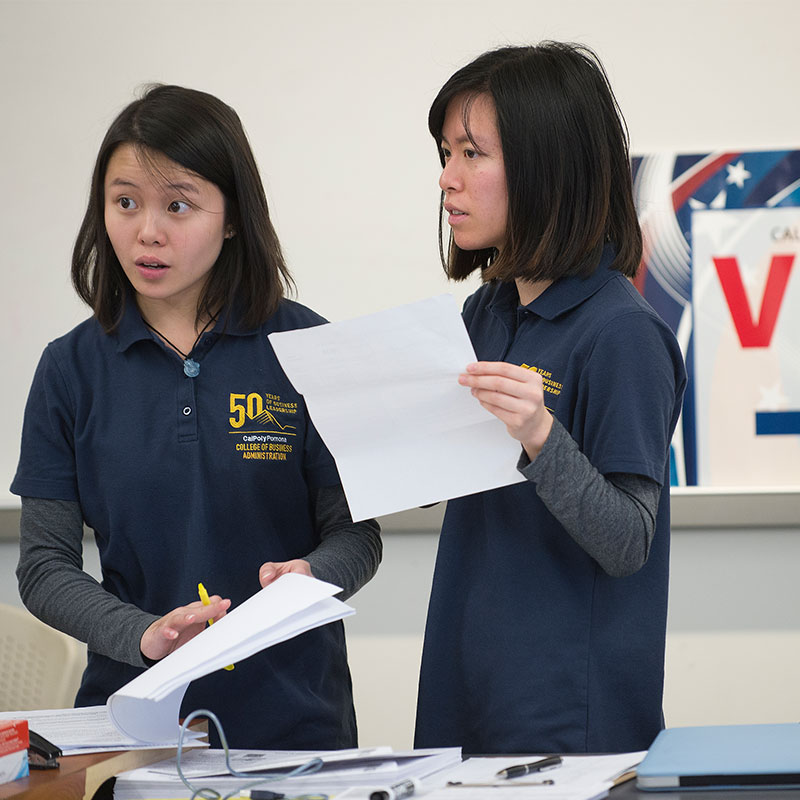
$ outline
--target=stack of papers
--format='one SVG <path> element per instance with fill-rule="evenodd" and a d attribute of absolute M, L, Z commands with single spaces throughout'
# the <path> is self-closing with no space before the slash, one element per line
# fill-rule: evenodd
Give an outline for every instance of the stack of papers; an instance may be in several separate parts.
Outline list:
<path fill-rule="evenodd" d="M 182 699 L 191 681 L 248 657 L 266 648 L 319 626 L 353 614 L 354 609 L 333 597 L 341 588 L 300 574 L 286 574 L 260 591 L 112 695 L 105 706 L 42 712 L 32 711 L 4 712 L 3 717 L 28 720 L 31 728 L 61 748 L 64 753 L 173 746 L 177 745 L 180 730 L 179 713 Z"/>
<path fill-rule="evenodd" d="M 0 713 L 0 719 L 27 719 L 30 728 L 60 748 L 64 756 L 125 750 L 151 749 L 153 744 L 135 739 L 121 732 L 109 718 L 106 705 L 77 708 L 44 710 L 34 710 Z M 184 747 L 207 746 L 205 742 L 197 741 L 204 733 L 191 730 L 184 735 Z M 174 748 L 175 743 L 164 745 L 156 745 L 161 748 L 170 747 Z"/>
<path fill-rule="evenodd" d="M 223 750 L 195 751 L 181 755 L 181 768 L 188 780 L 197 788 L 205 788 L 224 794 L 255 788 L 267 789 L 291 796 L 320 793 L 334 795 L 353 787 L 363 787 L 367 798 L 372 791 L 387 788 L 405 780 L 426 781 L 461 762 L 461 748 L 450 748 L 394 752 L 388 747 L 319 752 L 261 751 L 231 750 L 231 766 L 235 771 L 248 773 L 249 778 L 235 777 L 228 774 Z M 117 777 L 114 792 L 115 800 L 144 800 L 148 798 L 188 798 L 191 793 L 178 777 L 175 757 L 146 767 L 123 773 Z M 265 774 L 284 774 L 314 758 L 323 760 L 323 768 L 313 774 L 266 781 Z"/>
<path fill-rule="evenodd" d="M 109 716 L 119 730 L 137 740 L 155 743 L 176 743 L 179 731 L 179 711 L 183 696 L 191 681 L 248 657 L 266 648 L 324 624 L 335 621 L 354 613 L 354 609 L 333 597 L 342 588 L 301 574 L 285 574 L 218 620 L 211 626 L 120 689 L 110 697 L 107 704 Z"/>

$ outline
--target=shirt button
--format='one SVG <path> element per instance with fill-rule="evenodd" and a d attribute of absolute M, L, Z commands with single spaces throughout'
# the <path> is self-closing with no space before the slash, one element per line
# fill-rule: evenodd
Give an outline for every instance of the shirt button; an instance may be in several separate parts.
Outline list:
<path fill-rule="evenodd" d="M 191 407 L 187 406 L 188 407 L 184 407 L 183 412 L 184 415 L 186 416 L 190 415 L 192 411 Z"/>

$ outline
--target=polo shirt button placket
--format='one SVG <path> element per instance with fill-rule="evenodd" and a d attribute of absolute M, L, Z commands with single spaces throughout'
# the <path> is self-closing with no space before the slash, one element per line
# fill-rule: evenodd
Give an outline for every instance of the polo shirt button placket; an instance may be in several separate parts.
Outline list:
<path fill-rule="evenodd" d="M 195 388 L 198 377 L 192 378 L 181 375 L 178 392 L 179 396 L 178 437 L 180 442 L 197 441 L 197 421 Z"/>

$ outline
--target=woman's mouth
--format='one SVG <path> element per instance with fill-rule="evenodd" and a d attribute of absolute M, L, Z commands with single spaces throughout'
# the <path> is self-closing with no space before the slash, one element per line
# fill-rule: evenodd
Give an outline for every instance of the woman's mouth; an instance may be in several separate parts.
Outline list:
<path fill-rule="evenodd" d="M 137 267 L 148 270 L 163 270 L 169 266 L 159 259 L 153 257 L 145 256 L 139 258 L 134 262 Z"/>
<path fill-rule="evenodd" d="M 448 214 L 448 222 L 450 225 L 457 224 L 462 221 L 468 216 L 467 212 L 461 210 L 454 207 L 445 207 Z"/>

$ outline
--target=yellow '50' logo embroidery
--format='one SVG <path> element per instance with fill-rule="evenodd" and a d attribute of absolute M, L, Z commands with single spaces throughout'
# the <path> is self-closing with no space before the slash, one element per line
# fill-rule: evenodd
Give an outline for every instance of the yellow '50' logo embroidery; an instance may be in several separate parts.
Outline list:
<path fill-rule="evenodd" d="M 296 415 L 298 410 L 296 402 L 284 402 L 279 396 L 266 393 L 262 394 L 253 392 L 249 394 L 230 393 L 230 412 L 233 416 L 229 417 L 230 425 L 237 430 L 249 423 L 248 430 L 252 425 L 265 426 L 273 430 L 284 431 L 294 430 L 297 426 L 282 424 L 276 415 Z"/>

